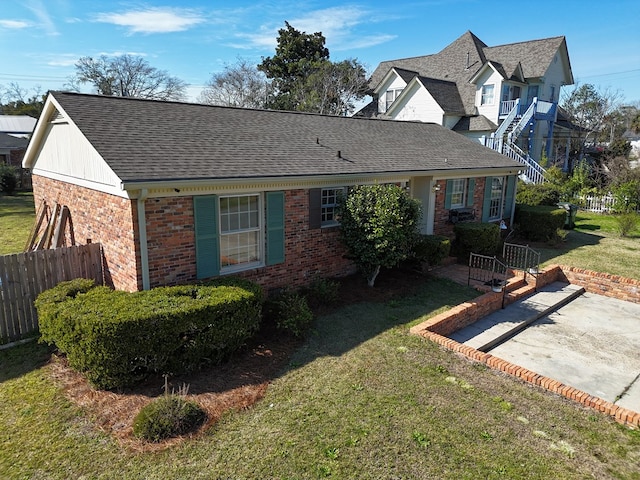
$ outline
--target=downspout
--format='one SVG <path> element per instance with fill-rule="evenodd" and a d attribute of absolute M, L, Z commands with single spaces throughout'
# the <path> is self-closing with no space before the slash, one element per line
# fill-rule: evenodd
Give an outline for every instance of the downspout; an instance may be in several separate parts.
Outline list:
<path fill-rule="evenodd" d="M 148 194 L 148 189 L 141 189 L 137 201 L 137 210 L 139 234 L 141 264 L 142 276 L 142 282 L 143 290 L 149 290 L 150 287 L 148 253 L 147 236 L 146 223 L 145 204 Z"/>

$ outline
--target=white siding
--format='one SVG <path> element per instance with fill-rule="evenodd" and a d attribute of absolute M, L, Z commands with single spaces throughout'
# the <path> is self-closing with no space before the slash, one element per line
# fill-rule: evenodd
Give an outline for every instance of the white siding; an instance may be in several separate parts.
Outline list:
<path fill-rule="evenodd" d="M 539 91 L 539 99 L 552 102 L 559 102 L 559 94 L 560 88 L 565 80 L 565 73 L 564 56 L 557 51 L 545 74 L 544 79 Z M 552 90 L 554 90 L 554 98 L 551 98 Z"/>
<path fill-rule="evenodd" d="M 385 113 L 387 109 L 386 102 L 386 91 L 393 89 L 404 89 L 407 85 L 405 81 L 394 73 L 385 83 L 381 85 L 378 91 L 378 111 L 381 113 Z"/>
<path fill-rule="evenodd" d="M 454 126 L 459 122 L 462 117 L 461 116 L 457 116 L 445 115 L 444 118 L 443 122 L 443 126 L 449 129 L 453 129 Z"/>
<path fill-rule="evenodd" d="M 401 103 L 395 106 L 392 112 L 390 112 L 392 119 L 396 120 L 419 121 L 436 123 L 442 125 L 444 123 L 443 119 L 444 111 L 422 85 L 414 83 L 410 91 L 405 93 L 407 96 L 400 100 Z"/>
<path fill-rule="evenodd" d="M 82 181 L 93 182 L 112 187 L 119 187 L 120 180 L 88 141 L 76 127 L 66 122 L 58 122 L 48 125 L 37 156 L 37 162 L 34 168 L 35 172 L 47 176 L 47 173 L 70 177 Z"/>
<path fill-rule="evenodd" d="M 485 144 L 485 139 L 490 136 L 490 132 L 461 132 L 465 137 L 475 141 L 483 145 Z"/>
<path fill-rule="evenodd" d="M 499 108 L 500 106 L 503 77 L 491 68 L 487 68 L 485 72 L 479 77 L 476 83 L 477 87 L 476 92 L 476 104 L 479 114 L 483 115 L 498 125 Z M 481 105 L 482 93 L 482 89 L 484 85 L 494 85 L 493 103 Z"/>

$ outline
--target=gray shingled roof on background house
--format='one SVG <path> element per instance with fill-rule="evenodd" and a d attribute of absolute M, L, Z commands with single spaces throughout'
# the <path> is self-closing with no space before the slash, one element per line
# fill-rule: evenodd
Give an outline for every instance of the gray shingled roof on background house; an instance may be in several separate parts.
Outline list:
<path fill-rule="evenodd" d="M 26 149 L 28 143 L 28 139 L 21 137 L 17 137 L 4 133 L 0 133 L 0 148 L 15 149 Z"/>
<path fill-rule="evenodd" d="M 543 76 L 547 67 L 552 63 L 553 57 L 558 50 L 565 42 L 564 36 L 515 43 L 491 47 L 487 46 L 471 32 L 468 31 L 436 54 L 385 61 L 380 63 L 371 76 L 370 85 L 375 89 L 391 68 L 401 68 L 407 71 L 416 71 L 421 76 L 453 82 L 457 84 L 459 96 L 464 104 L 466 115 L 474 115 L 476 86 L 468 81 L 490 60 L 501 74 L 508 79 L 516 75 L 518 64 L 520 64 L 525 78 L 534 78 Z"/>
<path fill-rule="evenodd" d="M 62 114 L 68 116 L 123 182 L 331 175 L 336 174 L 391 173 L 502 168 L 518 168 L 518 163 L 456 133 L 434 124 L 353 118 L 278 111 L 258 110 L 59 92 L 51 92 L 63 110 Z"/>

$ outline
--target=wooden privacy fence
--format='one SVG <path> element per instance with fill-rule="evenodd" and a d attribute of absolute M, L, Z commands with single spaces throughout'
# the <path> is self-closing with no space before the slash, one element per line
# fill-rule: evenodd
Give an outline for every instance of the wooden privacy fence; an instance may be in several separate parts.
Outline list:
<path fill-rule="evenodd" d="M 85 278 L 94 279 L 97 284 L 103 284 L 102 254 L 100 244 L 88 244 L 77 246 L 33 251 L 17 254 L 0 256 L 0 344 L 5 344 L 32 336 L 38 331 L 37 313 L 33 304 L 39 293 L 56 285 L 60 282 L 77 278 Z"/>

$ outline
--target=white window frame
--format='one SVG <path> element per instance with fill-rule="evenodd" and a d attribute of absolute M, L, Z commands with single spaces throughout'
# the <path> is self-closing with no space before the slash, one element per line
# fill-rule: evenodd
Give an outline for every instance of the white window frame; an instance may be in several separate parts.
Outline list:
<path fill-rule="evenodd" d="M 385 93 L 385 111 L 388 111 L 391 106 L 400 95 L 404 89 L 400 88 L 395 88 L 397 89 L 388 89 Z"/>
<path fill-rule="evenodd" d="M 482 86 L 481 93 L 481 98 L 480 105 L 493 105 L 495 100 L 495 84 L 487 84 Z"/>
<path fill-rule="evenodd" d="M 327 187 L 325 188 L 321 188 L 321 228 L 336 226 L 340 224 L 335 217 L 335 210 L 337 206 L 338 198 L 341 195 L 346 195 L 347 191 L 347 187 Z"/>
<path fill-rule="evenodd" d="M 492 177 L 492 183 L 490 195 L 489 210 L 488 220 L 493 221 L 501 219 L 503 214 L 506 185 L 506 181 L 505 177 Z M 500 189 L 495 188 L 496 184 L 496 180 L 499 184 Z"/>
<path fill-rule="evenodd" d="M 466 205 L 467 185 L 467 178 L 460 178 L 458 179 L 451 179 L 451 209 L 465 208 Z"/>
<path fill-rule="evenodd" d="M 262 193 L 248 193 L 246 194 L 222 195 L 218 198 L 218 211 L 220 268 L 220 273 L 228 273 L 264 266 L 265 253 L 264 218 Z M 257 198 L 257 205 L 256 210 L 223 212 L 223 201 L 230 199 L 237 199 L 247 197 Z M 230 263 L 229 259 L 244 255 L 251 255 L 251 247 L 255 247 L 255 258 L 240 259 L 235 263 Z M 255 235 L 255 243 L 248 243 L 244 249 L 241 243 L 242 235 L 246 238 Z M 238 246 L 234 253 L 226 243 L 235 236 Z M 232 214 L 238 214 L 237 227 L 230 228 Z M 248 225 L 244 227 L 240 225 L 242 213 L 248 215 Z M 256 214 L 257 225 L 253 225 L 251 221 L 251 212 Z"/>

